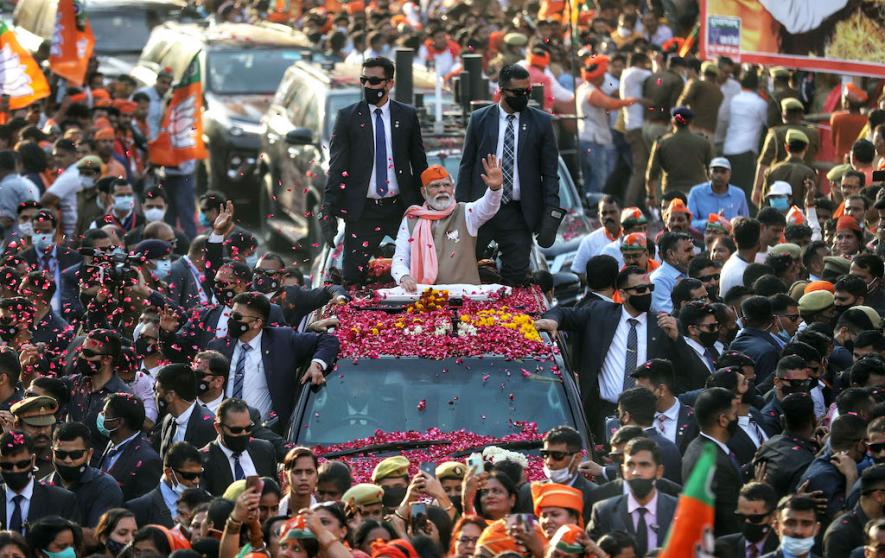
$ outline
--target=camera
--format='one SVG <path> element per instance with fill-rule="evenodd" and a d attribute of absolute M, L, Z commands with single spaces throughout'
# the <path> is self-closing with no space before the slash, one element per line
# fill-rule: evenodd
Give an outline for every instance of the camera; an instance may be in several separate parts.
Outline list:
<path fill-rule="evenodd" d="M 120 250 L 116 250 L 110 253 L 95 254 L 93 264 L 99 268 L 100 279 L 100 283 L 104 285 L 119 287 L 125 287 L 133 285 L 137 282 L 138 274 L 133 264 L 139 262 L 138 258 L 131 256 Z"/>

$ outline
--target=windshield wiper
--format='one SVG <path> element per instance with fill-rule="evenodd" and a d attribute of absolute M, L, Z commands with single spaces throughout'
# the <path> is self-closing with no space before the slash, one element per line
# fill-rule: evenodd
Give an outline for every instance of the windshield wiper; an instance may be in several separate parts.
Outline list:
<path fill-rule="evenodd" d="M 453 442 L 446 440 L 438 439 L 436 440 L 409 440 L 397 442 L 391 442 L 369 445 L 351 449 L 337 451 L 324 454 L 323 457 L 328 459 L 364 453 L 368 453 L 389 450 L 400 450 L 411 449 L 441 445 L 449 445 Z"/>
<path fill-rule="evenodd" d="M 526 450 L 539 448 L 543 446 L 543 440 L 521 440 L 494 444 L 494 446 L 504 449 L 521 450 Z M 464 457 L 476 452 L 481 452 L 486 446 L 478 446 L 466 449 L 452 454 L 452 457 Z"/>

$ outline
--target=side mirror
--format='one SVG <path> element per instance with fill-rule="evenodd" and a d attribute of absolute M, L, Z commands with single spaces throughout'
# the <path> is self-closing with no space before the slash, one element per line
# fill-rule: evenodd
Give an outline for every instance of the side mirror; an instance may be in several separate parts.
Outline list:
<path fill-rule="evenodd" d="M 309 145 L 313 144 L 313 132 L 306 128 L 295 128 L 286 133 L 285 142 L 291 145 Z"/>

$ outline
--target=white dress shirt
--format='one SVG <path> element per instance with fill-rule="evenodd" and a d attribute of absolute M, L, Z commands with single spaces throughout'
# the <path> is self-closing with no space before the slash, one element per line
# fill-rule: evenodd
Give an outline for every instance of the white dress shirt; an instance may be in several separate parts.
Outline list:
<path fill-rule="evenodd" d="M 245 477 L 258 475 L 257 473 L 248 451 L 244 451 L 239 456 L 239 462 L 245 476 Z M 227 458 L 232 475 L 232 478 L 236 479 L 236 475 L 233 455 L 232 451 L 221 443 L 218 443 L 219 447 Z"/>
<path fill-rule="evenodd" d="M 670 408 L 663 412 L 655 412 L 655 426 L 662 435 L 670 441 L 675 443 L 676 439 L 678 420 L 681 404 L 678 398 L 675 398 L 675 402 Z"/>
<path fill-rule="evenodd" d="M 751 423 L 751 417 L 747 415 L 745 416 L 738 416 L 738 425 L 747 435 L 756 448 L 758 449 L 762 443 L 764 443 L 768 438 L 761 426 L 753 421 Z"/>
<path fill-rule="evenodd" d="M 586 263 L 593 257 L 600 254 L 605 246 L 612 242 L 608 237 L 606 227 L 600 227 L 583 238 L 580 243 L 571 267 L 572 272 L 582 274 L 586 274 Z"/>
<path fill-rule="evenodd" d="M 177 427 L 172 441 L 177 442 L 184 441 L 188 422 L 196 406 L 196 402 L 194 402 L 183 412 L 178 417 L 174 417 Z"/>
<path fill-rule="evenodd" d="M 738 253 L 734 252 L 724 264 L 720 271 L 719 297 L 724 298 L 725 294 L 733 287 L 743 285 L 743 273 L 750 264 L 739 257 Z"/>
<path fill-rule="evenodd" d="M 215 330 L 215 338 L 221 338 L 226 337 L 228 333 L 228 323 L 232 309 L 226 306 L 222 308 L 222 312 L 220 316 Z"/>
<path fill-rule="evenodd" d="M 21 492 L 17 494 L 7 486 L 5 487 L 7 528 L 13 514 L 15 506 L 13 500 L 14 497 L 20 494 L 24 498 L 19 505 L 21 511 L 22 527 L 28 523 L 29 516 L 30 500 L 32 499 L 35 479 L 32 477 L 31 479 Z"/>
<path fill-rule="evenodd" d="M 729 121 L 723 151 L 725 155 L 736 155 L 748 152 L 758 153 L 761 134 L 762 130 L 767 122 L 768 103 L 754 91 L 743 90 L 731 99 L 729 110 Z"/>
<path fill-rule="evenodd" d="M 520 116 L 520 112 L 514 112 L 513 129 L 514 139 L 513 148 L 514 158 L 513 171 L 512 194 L 511 199 L 517 201 L 521 199 L 521 195 L 518 166 L 518 154 L 519 136 Z M 501 109 L 499 104 L 498 110 L 499 118 L 498 137 L 496 151 L 496 156 L 499 161 L 503 161 L 503 150 L 507 125 L 508 121 L 506 117 L 510 116 L 505 110 Z"/>
<path fill-rule="evenodd" d="M 369 105 L 370 115 L 370 119 L 372 126 L 372 138 L 373 146 L 375 141 L 376 117 L 375 110 L 381 108 L 381 117 L 384 125 L 386 150 L 387 156 L 387 194 L 383 197 L 392 197 L 398 195 L 399 191 L 397 179 L 393 162 L 393 149 L 391 135 L 392 127 L 391 129 L 390 101 L 389 99 L 380 107 L 373 105 Z M 371 199 L 380 199 L 381 197 L 377 192 L 374 148 L 371 157 L 372 155 L 372 174 L 371 172 L 367 197 Z M 398 121 L 393 124 L 399 125 Z"/>
<path fill-rule="evenodd" d="M 720 85 L 720 89 L 723 94 L 723 100 L 720 105 L 718 113 L 717 125 L 715 132 L 715 144 L 720 145 L 724 142 L 726 133 L 728 128 L 728 124 L 730 113 L 730 105 L 731 99 L 741 91 L 741 85 L 733 78 L 728 78 L 725 82 Z"/>
<path fill-rule="evenodd" d="M 263 333 L 260 333 L 247 344 L 252 348 L 246 353 L 242 397 L 249 405 L 258 409 L 264 421 L 272 408 L 272 401 L 267 384 L 263 363 L 261 347 L 261 341 Z M 244 342 L 238 341 L 232 355 L 230 371 L 226 391 L 227 397 L 233 397 L 236 367 Z"/>
<path fill-rule="evenodd" d="M 715 372 L 714 365 L 710 363 L 706 356 L 705 351 L 708 349 L 693 339 L 687 336 L 683 336 L 684 340 L 685 340 L 687 345 L 697 354 L 699 358 L 706 367 L 711 374 Z"/>
<path fill-rule="evenodd" d="M 647 313 L 642 313 L 634 318 L 622 307 L 621 318 L 603 363 L 600 381 L 600 392 L 603 399 L 616 404 L 619 396 L 623 389 L 627 350 L 627 345 L 630 326 L 627 319 L 635 319 L 639 322 L 636 327 L 637 333 L 637 365 L 646 362 L 647 344 Z"/>
<path fill-rule="evenodd" d="M 656 520 L 657 490 L 654 490 L 654 495 L 650 501 L 644 505 L 639 503 L 630 491 L 627 495 L 628 502 L 627 510 L 633 522 L 634 531 L 638 526 L 640 515 L 638 508 L 643 507 L 647 510 L 644 514 L 647 528 L 647 533 L 648 549 L 652 549 L 657 548 L 659 527 Z M 629 483 L 624 482 L 625 486 Z"/>
<path fill-rule="evenodd" d="M 702 432 L 699 435 L 715 443 L 721 450 L 725 452 L 726 455 L 731 455 L 732 453 L 731 449 L 727 445 L 712 437 Z"/>
<path fill-rule="evenodd" d="M 473 237 L 477 237 L 478 229 L 495 215 L 500 207 L 501 198 L 503 191 L 503 187 L 496 190 L 486 189 L 485 194 L 478 200 L 464 204 L 466 226 L 469 234 Z M 398 285 L 402 276 L 410 275 L 410 264 L 412 248 L 412 236 L 409 231 L 409 217 L 404 217 L 399 228 L 395 243 L 395 252 L 392 262 L 391 273 L 394 280 Z"/>

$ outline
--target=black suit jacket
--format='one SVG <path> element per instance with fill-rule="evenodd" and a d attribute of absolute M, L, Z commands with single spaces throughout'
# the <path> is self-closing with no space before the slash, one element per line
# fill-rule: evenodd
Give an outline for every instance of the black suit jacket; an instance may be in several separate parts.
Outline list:
<path fill-rule="evenodd" d="M 558 168 L 558 144 L 554 134 L 551 115 L 543 111 L 530 107 L 519 114 L 517 137 L 516 169 L 519 179 L 521 208 L 529 231 L 539 232 L 545 208 L 560 207 Z M 482 160 L 487 154 L 496 154 L 499 133 L 500 105 L 494 104 L 475 111 L 470 116 L 457 179 L 456 198 L 460 201 L 471 202 L 483 197 L 487 187 L 481 177 L 484 172 Z"/>
<path fill-rule="evenodd" d="M 598 502 L 611 498 L 620 496 L 624 494 L 624 482 L 622 478 L 618 478 L 597 487 L 591 495 L 590 502 L 591 507 Z M 683 487 L 663 477 L 655 480 L 655 485 L 658 491 L 678 499 Z"/>
<path fill-rule="evenodd" d="M 699 435 L 698 425 L 692 407 L 684 403 L 680 402 L 680 409 L 677 418 L 677 426 L 675 442 L 681 453 L 684 454 L 689 443 Z"/>
<path fill-rule="evenodd" d="M 61 487 L 47 485 L 35 480 L 27 517 L 23 517 L 23 525 L 27 526 L 44 517 L 57 515 L 78 523 L 80 519 L 80 515 L 75 494 Z M 0 488 L 0 525 L 8 529 L 8 521 L 6 507 L 6 485 L 2 484 Z"/>
<path fill-rule="evenodd" d="M 738 428 L 728 441 L 727 445 L 735 454 L 738 461 L 741 465 L 745 465 L 751 462 L 758 448 L 755 445 L 748 435 L 742 428 Z M 755 409 L 751 408 L 749 414 L 751 420 L 755 422 L 766 435 L 771 436 L 763 425 L 761 413 Z"/>
<path fill-rule="evenodd" d="M 192 308 L 200 304 L 199 291 L 200 287 L 184 258 L 180 258 L 172 264 L 169 277 L 167 282 L 168 286 L 167 293 L 170 299 L 181 308 L 188 309 Z M 211 295 L 207 287 L 203 289 Z"/>
<path fill-rule="evenodd" d="M 604 535 L 616 530 L 625 531 L 635 538 L 636 532 L 632 518 L 628 513 L 628 495 L 620 495 L 594 504 L 587 530 L 593 540 L 597 540 Z M 657 497 L 657 505 L 655 514 L 658 527 L 657 535 L 659 547 L 663 545 L 676 511 L 677 499 L 669 495 L 658 492 Z M 644 556 L 649 549 L 640 549 L 636 556 Z"/>
<path fill-rule="evenodd" d="M 302 386 L 298 374 L 300 368 L 316 357 L 327 364 L 326 375 L 333 368 L 339 349 L 339 340 L 333 335 L 309 333 L 298 333 L 288 327 L 279 328 L 269 327 L 263 330 L 261 341 L 261 350 L 264 372 L 273 407 L 283 425 L 287 423 Z M 219 351 L 231 361 L 237 340 L 230 337 L 211 340 L 207 348 Z"/>
<path fill-rule="evenodd" d="M 82 257 L 78 252 L 58 243 L 56 246 L 56 255 L 58 259 L 59 266 L 59 270 L 62 271 L 82 261 Z M 34 267 L 38 266 L 38 261 L 35 249 L 32 245 L 19 255 L 31 266 Z"/>
<path fill-rule="evenodd" d="M 125 507 L 131 511 L 135 516 L 137 525 L 142 526 L 150 524 L 155 524 L 170 528 L 174 526 L 173 519 L 165 503 L 161 492 L 158 486 L 143 496 L 142 496 L 126 502 Z"/>
<path fill-rule="evenodd" d="M 127 444 L 111 468 L 106 472 L 116 479 L 123 493 L 123 502 L 128 501 L 148 493 L 151 489 L 156 487 L 162 474 L 162 461 L 159 455 L 142 433 Z M 109 448 L 107 448 L 99 466 L 104 466 L 104 460 Z"/>
<path fill-rule="evenodd" d="M 80 319 L 85 311 L 79 298 L 79 279 L 82 262 L 79 262 L 69 267 L 62 270 L 61 277 L 61 313 L 63 318 L 70 322 L 76 321 Z"/>
<path fill-rule="evenodd" d="M 747 541 L 741 532 L 717 538 L 717 542 L 721 542 L 734 551 L 733 558 L 749 558 L 749 554 L 746 554 L 746 548 Z M 770 530 L 764 541 L 762 551 L 764 555 L 776 551 L 779 545 L 779 540 L 777 534 Z"/>
<path fill-rule="evenodd" d="M 717 537 L 740 532 L 741 528 L 740 521 L 734 512 L 737 508 L 738 495 L 743 484 L 740 472 L 723 450 L 717 444 L 705 437 L 699 436 L 688 445 L 683 460 L 682 476 L 687 479 L 700 457 L 705 443 L 714 444 L 716 451 L 716 467 L 712 484 L 712 490 L 715 496 L 714 533 Z"/>
<path fill-rule="evenodd" d="M 775 369 L 780 356 L 781 348 L 770 333 L 761 330 L 744 328 L 729 345 L 729 350 L 737 351 L 745 354 L 754 360 L 756 373 L 756 386 L 760 386 L 766 383 Z"/>
<path fill-rule="evenodd" d="M 347 292 L 339 285 L 329 285 L 311 289 L 306 287 L 296 286 L 287 287 L 281 291 L 278 296 L 273 299 L 281 308 L 287 324 L 297 329 L 304 318 L 314 311 L 321 308 L 329 302 L 332 298 L 340 295 L 347 296 Z"/>
<path fill-rule="evenodd" d="M 686 353 L 686 358 L 681 369 L 677 369 L 675 377 L 677 390 L 681 393 L 704 388 L 707 379 L 711 374 L 710 370 L 697 352 L 689 347 L 690 350 Z"/>
<path fill-rule="evenodd" d="M 196 404 L 188 420 L 184 440 L 197 448 L 205 446 L 217 436 L 214 426 L 215 415 L 201 404 Z M 162 458 L 172 443 L 174 418 L 170 413 L 164 417 L 161 425 L 159 441 L 158 450 Z"/>
<path fill-rule="evenodd" d="M 654 427 L 649 427 L 645 429 L 644 436 L 655 442 L 658 447 L 661 458 L 661 463 L 664 467 L 664 476 L 675 483 L 682 484 L 682 455 L 675 443 L 670 441 Z"/>
<path fill-rule="evenodd" d="M 217 438 L 200 450 L 204 460 L 203 488 L 214 496 L 221 496 L 230 484 L 234 482 L 229 460 L 219 445 Z M 268 441 L 252 438 L 246 450 L 252 461 L 258 476 L 276 477 L 276 462 L 274 446 Z"/>
<path fill-rule="evenodd" d="M 329 171 L 324 193 L 325 197 L 324 203 L 334 215 L 350 222 L 359 221 L 365 206 L 374 163 L 375 143 L 373 123 L 375 106 L 370 107 L 364 100 L 342 109 L 337 114 L 330 145 Z M 423 203 L 420 193 L 420 175 L 428 166 L 421 136 L 420 125 L 415 108 L 390 99 L 390 114 L 392 158 L 400 196 L 405 207 Z"/>
<path fill-rule="evenodd" d="M 579 309 L 565 308 L 558 305 L 545 313 L 543 317 L 555 320 L 559 325 L 560 330 L 574 332 L 573 339 L 575 344 L 582 347 L 580 360 L 577 364 L 582 402 L 590 417 L 599 414 L 593 412 L 600 397 L 600 393 L 598 380 L 607 354 L 621 319 L 622 305 L 603 301 L 594 301 Z M 672 360 L 677 370 L 686 357 L 686 351 L 691 352 L 681 335 L 673 342 L 658 325 L 655 318 L 649 314 L 647 318 L 647 359 L 664 358 Z"/>

